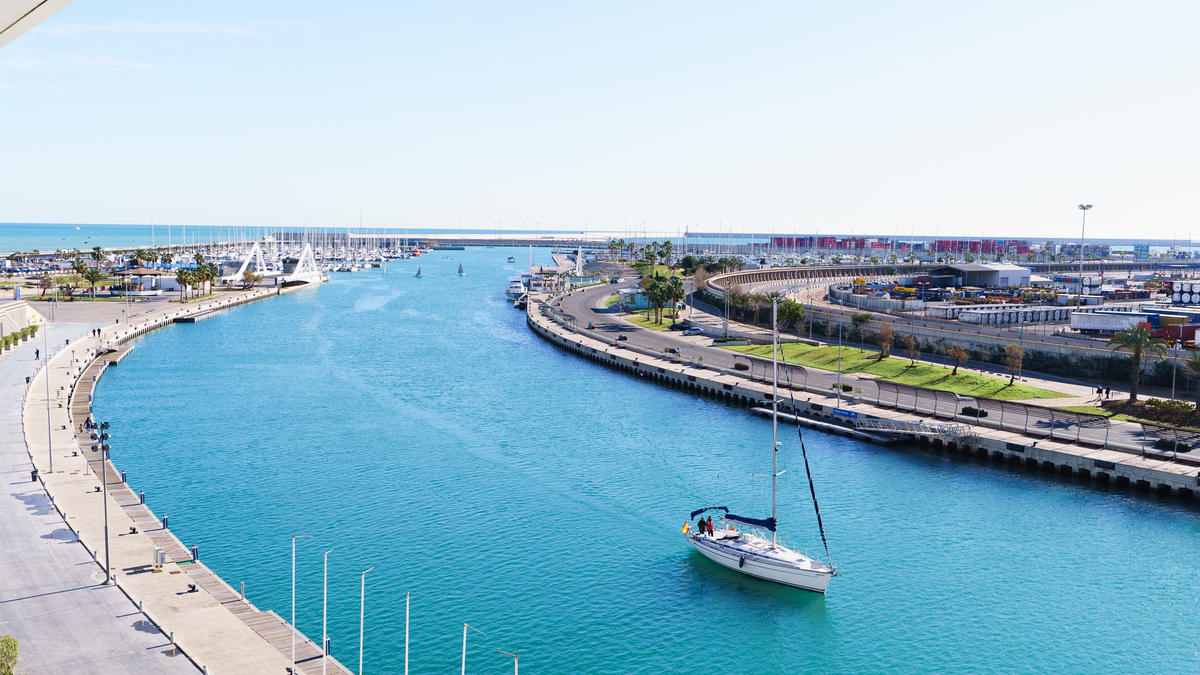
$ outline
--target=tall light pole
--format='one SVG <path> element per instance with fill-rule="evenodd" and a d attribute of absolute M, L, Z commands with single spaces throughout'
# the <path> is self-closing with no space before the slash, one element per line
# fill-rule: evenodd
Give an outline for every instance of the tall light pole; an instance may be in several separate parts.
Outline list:
<path fill-rule="evenodd" d="M 107 500 L 107 457 L 110 446 L 104 442 L 111 437 L 106 431 L 110 426 L 108 422 L 101 422 L 98 429 L 100 433 L 94 437 L 99 441 L 99 446 L 93 446 L 93 450 L 97 449 L 101 450 L 102 474 L 102 487 L 101 492 L 103 503 L 105 551 L 105 580 L 102 585 L 113 585 L 113 576 L 111 570 L 111 565 Z"/>
<path fill-rule="evenodd" d="M 374 567 L 364 570 L 361 574 L 360 599 L 360 638 L 359 661 L 359 668 L 358 675 L 362 675 L 363 669 L 364 620 L 365 616 L 365 576 L 367 572 L 372 571 Z"/>
<path fill-rule="evenodd" d="M 502 650 L 496 650 L 500 653 L 508 655 L 513 656 L 514 660 L 514 675 L 519 675 L 518 662 L 518 655 L 514 653 L 510 653 Z"/>
<path fill-rule="evenodd" d="M 481 631 L 465 623 L 464 622 L 462 655 L 462 665 L 461 674 L 465 675 L 466 642 L 468 628 L 477 632 L 486 637 L 486 634 Z"/>
<path fill-rule="evenodd" d="M 44 343 L 43 352 L 45 359 L 44 369 L 46 382 L 46 398 L 48 445 L 49 472 L 53 474 L 53 455 L 52 432 L 50 397 L 51 388 L 50 383 L 50 355 L 48 347 L 48 331 L 43 331 L 44 337 Z"/>
<path fill-rule="evenodd" d="M 1079 254 L 1079 291 L 1076 305 L 1082 304 L 1083 271 L 1084 251 L 1084 242 L 1086 222 L 1086 212 L 1094 206 L 1090 204 L 1079 204 L 1078 207 L 1083 212 L 1081 228 L 1081 242 Z"/>
<path fill-rule="evenodd" d="M 324 553 L 324 570 L 323 593 L 323 614 L 322 637 L 322 675 L 327 675 L 328 657 L 327 614 L 327 590 L 328 568 L 328 556 L 332 549 Z"/>
<path fill-rule="evenodd" d="M 313 536 L 305 535 L 292 535 L 292 588 L 291 613 L 292 635 L 292 670 L 295 671 L 295 642 L 296 632 L 295 609 L 295 601 L 296 595 L 295 591 L 296 567 L 296 539 L 301 538 L 313 538 Z"/>
<path fill-rule="evenodd" d="M 1176 387 L 1176 377 L 1178 353 L 1181 344 L 1181 340 L 1175 340 L 1173 344 L 1174 357 L 1172 361 L 1172 393 L 1171 398 L 1174 402 Z"/>

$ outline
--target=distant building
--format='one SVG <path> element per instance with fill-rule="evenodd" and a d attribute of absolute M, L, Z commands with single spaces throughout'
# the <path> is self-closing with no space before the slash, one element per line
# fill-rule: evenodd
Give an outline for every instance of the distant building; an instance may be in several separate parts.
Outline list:
<path fill-rule="evenodd" d="M 1003 263 L 990 263 L 988 264 L 959 264 L 934 267 L 929 270 L 929 276 L 954 276 L 956 286 L 997 287 L 1010 287 L 1031 285 L 1031 272 L 1029 268 Z"/>
<path fill-rule="evenodd" d="M 649 306 L 648 298 L 642 289 L 638 288 L 627 288 L 618 290 L 618 301 L 626 310 L 643 309 L 647 309 Z"/>

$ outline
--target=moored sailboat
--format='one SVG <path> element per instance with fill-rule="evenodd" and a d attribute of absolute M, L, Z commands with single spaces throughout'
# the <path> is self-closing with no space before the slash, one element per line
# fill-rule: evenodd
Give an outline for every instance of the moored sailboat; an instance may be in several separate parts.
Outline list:
<path fill-rule="evenodd" d="M 835 574 L 832 562 L 825 564 L 787 547 L 777 541 L 776 533 L 778 525 L 776 511 L 777 479 L 783 472 L 777 470 L 778 452 L 781 445 L 778 438 L 778 328 L 773 333 L 772 460 L 772 493 L 771 516 L 765 519 L 750 518 L 731 514 L 726 506 L 710 506 L 693 511 L 682 529 L 691 545 L 707 558 L 727 568 L 754 577 L 824 594 L 831 579 Z M 702 514 L 711 511 L 723 512 L 719 515 L 722 527 L 705 528 Z M 825 536 L 809 471 L 810 489 L 823 542 Z M 808 473 L 808 464 L 801 431 L 797 425 L 801 448 L 805 455 L 805 466 Z M 701 516 L 700 525 L 693 530 L 689 520 Z M 773 325 L 777 309 L 777 302 L 773 301 L 772 308 Z M 769 540 L 762 532 L 770 532 Z M 827 542 L 824 547 L 828 558 Z M 749 529 L 738 529 L 739 525 Z"/>

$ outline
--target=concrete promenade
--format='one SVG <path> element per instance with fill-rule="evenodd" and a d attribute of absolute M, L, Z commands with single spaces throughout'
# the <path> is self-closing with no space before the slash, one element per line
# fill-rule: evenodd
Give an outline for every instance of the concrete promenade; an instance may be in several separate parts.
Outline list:
<path fill-rule="evenodd" d="M 755 407 L 769 406 L 771 384 L 762 380 L 761 366 L 758 378 L 732 368 L 734 356 L 730 352 L 705 346 L 699 338 L 682 338 L 644 330 L 625 322 L 600 324 L 604 312 L 597 306 L 608 289 L 599 288 L 574 292 L 571 298 L 549 301 L 571 311 L 575 322 L 554 320 L 552 309 L 542 302 L 531 303 L 527 316 L 530 327 L 542 337 L 580 356 L 639 377 L 705 395 Z M 1195 462 L 1180 456 L 1180 462 L 1148 451 L 1139 452 L 1139 441 L 1119 432 L 1119 439 L 1106 438 L 1110 429 L 1088 429 L 1079 440 L 1062 427 L 1052 427 L 1053 439 L 1046 433 L 1028 433 L 1020 424 L 988 419 L 978 426 L 956 414 L 956 422 L 969 428 L 969 436 L 922 437 L 926 441 L 952 449 L 1106 481 L 1190 498 L 1200 482 Z M 852 406 L 832 395 L 828 382 L 832 373 L 810 370 L 807 383 L 781 390 L 781 409 L 837 425 L 848 431 L 854 427 L 854 419 L 919 423 L 932 421 L 930 415 L 864 403 Z M 704 354 L 704 364 L 663 354 L 661 344 L 686 347 L 689 358 Z M 580 328 L 590 319 L 597 325 L 593 331 Z M 624 342 L 615 341 L 618 332 L 632 336 Z M 942 415 L 950 422 L 949 408 Z"/>
<path fill-rule="evenodd" d="M 0 575 L 0 632 L 12 633 L 23 645 L 18 672 L 64 672 L 111 673 L 206 672 L 216 675 L 228 673 L 284 673 L 290 666 L 291 627 L 273 612 L 260 611 L 199 562 L 193 562 L 187 550 L 136 497 L 110 462 L 107 489 L 101 491 L 100 462 L 82 425 L 94 376 L 101 373 L 105 362 L 92 360 L 125 340 L 181 318 L 275 295 L 275 289 L 256 289 L 184 305 L 165 302 L 129 306 L 122 303 L 81 303 L 79 307 L 60 307 L 59 319 L 70 313 L 115 316 L 137 309 L 128 323 L 50 323 L 45 333 L 0 358 L 0 384 L 5 385 L 0 403 L 4 433 L 0 435 L 1 467 L 17 495 L 0 510 L 0 533 L 5 534 L 4 575 Z M 320 649 L 305 637 L 297 636 L 299 672 L 316 673 L 322 671 Z M 105 555 L 104 504 L 108 509 L 110 553 L 117 586 L 102 586 Z M 36 372 L 32 351 L 55 347 L 48 367 Z M 156 569 L 152 564 L 155 547 L 165 550 L 168 563 Z M 333 659 L 328 659 L 329 673 L 349 673 Z M 105 324 L 100 338 L 88 335 L 97 324 Z M 174 634 L 177 656 L 171 657 L 170 634 Z M 33 466 L 41 473 L 36 484 L 30 478 Z"/>

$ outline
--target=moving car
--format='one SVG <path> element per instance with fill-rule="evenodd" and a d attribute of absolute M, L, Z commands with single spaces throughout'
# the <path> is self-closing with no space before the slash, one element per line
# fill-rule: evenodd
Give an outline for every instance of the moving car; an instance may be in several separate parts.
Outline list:
<path fill-rule="evenodd" d="M 668 326 L 668 330 L 675 331 L 680 331 L 688 329 L 688 325 L 683 323 L 673 323 Z"/>

